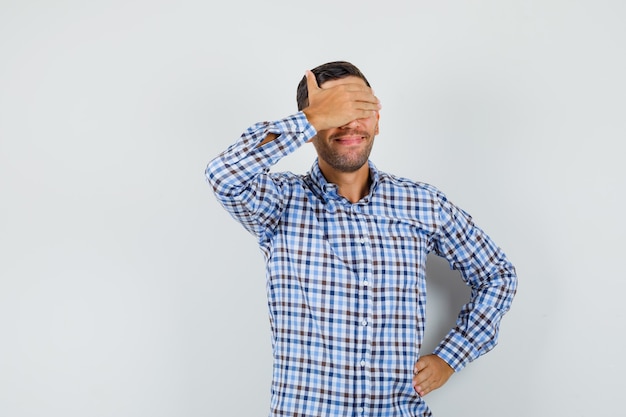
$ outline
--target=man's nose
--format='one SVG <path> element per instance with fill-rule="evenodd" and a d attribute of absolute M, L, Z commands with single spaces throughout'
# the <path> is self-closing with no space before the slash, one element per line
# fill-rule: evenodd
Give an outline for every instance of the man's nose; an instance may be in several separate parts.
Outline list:
<path fill-rule="evenodd" d="M 359 124 L 358 119 L 355 119 L 346 124 L 340 127 L 343 129 L 352 129 L 356 128 Z"/>

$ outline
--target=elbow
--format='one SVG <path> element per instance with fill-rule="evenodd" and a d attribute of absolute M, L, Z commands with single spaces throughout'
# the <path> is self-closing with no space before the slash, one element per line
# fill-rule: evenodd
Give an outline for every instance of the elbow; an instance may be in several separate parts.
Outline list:
<path fill-rule="evenodd" d="M 223 196 L 229 196 L 233 194 L 233 187 L 229 183 L 228 179 L 231 175 L 228 168 L 219 157 L 217 157 L 207 164 L 204 172 L 206 181 L 210 185 L 214 192 L 218 197 Z"/>

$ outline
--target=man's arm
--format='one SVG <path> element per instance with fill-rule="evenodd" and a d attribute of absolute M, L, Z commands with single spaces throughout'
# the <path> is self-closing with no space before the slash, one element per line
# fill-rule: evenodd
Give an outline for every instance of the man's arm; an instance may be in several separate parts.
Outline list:
<path fill-rule="evenodd" d="M 314 137 L 321 130 L 341 126 L 359 118 L 366 117 L 379 110 L 381 106 L 369 87 L 359 84 L 343 84 L 323 89 L 319 87 L 312 71 L 306 71 L 309 105 L 301 112 L 279 121 L 258 123 L 247 130 L 240 139 L 208 164 L 205 174 L 218 199 L 225 209 L 251 232 L 261 238 L 268 227 L 273 226 L 281 211 L 281 200 L 282 188 L 268 174 L 270 167 Z"/>
<path fill-rule="evenodd" d="M 434 247 L 436 253 L 448 260 L 452 268 L 459 271 L 463 279 L 471 288 L 471 299 L 462 309 L 458 317 L 456 326 L 448 334 L 435 350 L 434 355 L 424 355 L 415 365 L 413 383 L 415 389 L 421 396 L 442 386 L 455 371 L 459 371 L 470 362 L 492 349 L 497 343 L 500 322 L 504 314 L 509 310 L 517 288 L 517 278 L 515 269 L 500 248 L 478 227 L 473 222 L 471 216 L 449 202 L 445 197 L 441 194 L 440 231 Z"/>
<path fill-rule="evenodd" d="M 247 129 L 237 141 L 211 161 L 206 167 L 205 175 L 218 200 L 226 210 L 250 232 L 262 239 L 266 230 L 274 225 L 282 210 L 282 197 L 284 190 L 281 183 L 276 181 L 269 174 L 269 169 L 281 159 L 296 150 L 317 133 L 308 122 L 303 113 L 299 112 L 282 120 L 258 123 Z M 272 141 L 265 141 L 270 136 Z"/>
<path fill-rule="evenodd" d="M 500 322 L 505 313 L 509 310 L 517 289 L 517 278 L 515 269 L 504 253 L 487 234 L 473 223 L 472 219 L 468 214 L 444 200 L 442 211 L 442 236 L 435 250 L 449 261 L 452 268 L 459 271 L 462 277 L 471 288 L 471 300 L 463 307 L 458 317 L 456 326 L 439 345 L 435 353 L 447 361 L 455 370 L 459 370 L 471 361 L 494 348 L 497 343 Z"/>

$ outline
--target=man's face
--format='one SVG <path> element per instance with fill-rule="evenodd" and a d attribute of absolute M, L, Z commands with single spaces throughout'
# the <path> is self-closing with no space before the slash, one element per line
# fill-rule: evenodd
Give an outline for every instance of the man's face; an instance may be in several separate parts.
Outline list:
<path fill-rule="evenodd" d="M 342 172 L 354 172 L 363 166 L 368 160 L 373 144 L 374 138 L 378 133 L 378 125 L 379 115 L 378 112 L 369 117 L 355 120 L 341 127 L 318 131 L 312 142 L 316 149 L 320 162 L 324 163 L 333 169 Z M 346 83 L 358 83 L 366 85 L 361 78 L 353 76 L 328 81 L 319 86 L 323 89 Z"/>

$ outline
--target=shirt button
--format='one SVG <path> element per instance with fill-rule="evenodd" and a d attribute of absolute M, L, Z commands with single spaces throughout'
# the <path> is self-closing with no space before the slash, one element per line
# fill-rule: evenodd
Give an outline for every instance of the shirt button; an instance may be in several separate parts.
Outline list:
<path fill-rule="evenodd" d="M 363 368 L 366 364 L 366 361 L 365 360 L 361 360 L 360 363 L 360 364 Z"/>
<path fill-rule="evenodd" d="M 361 237 L 360 240 L 361 245 L 364 245 L 367 241 L 368 240 L 364 237 Z"/>
<path fill-rule="evenodd" d="M 368 286 L 369 284 L 367 280 L 364 280 L 363 282 L 363 286 Z"/>
<path fill-rule="evenodd" d="M 362 323 L 363 326 L 367 326 L 368 323 L 367 320 L 363 320 Z"/>
<path fill-rule="evenodd" d="M 359 411 L 362 415 L 365 411 L 365 410 L 362 406 L 359 410 Z"/>

